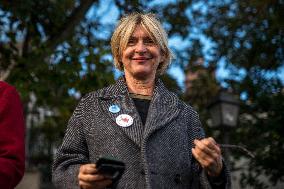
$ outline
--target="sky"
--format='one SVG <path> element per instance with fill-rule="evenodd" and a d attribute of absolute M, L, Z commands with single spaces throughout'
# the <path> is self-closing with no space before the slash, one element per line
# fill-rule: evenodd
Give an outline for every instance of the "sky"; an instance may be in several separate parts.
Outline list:
<path fill-rule="evenodd" d="M 109 25 L 115 24 L 118 19 L 118 12 L 119 12 L 117 8 L 114 4 L 112 0 L 101 0 L 100 6 L 98 9 L 94 9 L 94 7 L 89 10 L 87 14 L 87 18 L 92 19 L 95 15 L 99 15 L 101 17 L 100 21 L 104 24 Z M 179 86 L 184 90 L 184 86 L 185 76 L 184 72 L 177 64 L 173 64 L 168 68 L 168 73 L 173 76 L 176 80 Z M 230 76 L 230 71 L 225 68 L 225 62 L 221 60 L 217 65 L 216 76 L 217 80 L 226 88 L 226 83 L 222 81 Z M 184 40 L 184 41 L 179 38 L 170 38 L 169 41 L 169 46 L 172 48 L 180 48 L 184 46 L 188 45 L 188 41 Z M 200 34 L 196 37 L 198 37 L 204 45 L 204 51 L 211 48 L 212 43 L 205 37 Z M 172 2 L 175 2 L 175 0 L 155 0 L 151 2 L 152 5 L 156 4 L 160 4 Z M 284 84 L 284 66 L 277 71 L 277 76 L 281 79 Z M 239 70 L 239 78 L 235 79 L 242 79 L 246 74 L 243 70 Z M 118 70 L 114 70 L 115 76 L 116 78 L 122 74 Z M 107 31 L 106 33 L 101 34 L 105 36 L 107 35 L 111 35 L 111 31 Z M 276 73 L 272 73 L 267 77 L 269 77 Z M 203 6 L 198 6 L 201 7 Z"/>

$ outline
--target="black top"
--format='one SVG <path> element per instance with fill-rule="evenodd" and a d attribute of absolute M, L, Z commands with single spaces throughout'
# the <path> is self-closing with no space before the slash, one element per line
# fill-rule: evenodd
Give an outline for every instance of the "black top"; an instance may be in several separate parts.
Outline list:
<path fill-rule="evenodd" d="M 149 107 L 151 100 L 145 99 L 136 98 L 132 98 L 136 107 L 137 110 L 140 116 L 141 120 L 143 124 L 144 125 L 145 125 L 148 112 Z"/>
<path fill-rule="evenodd" d="M 131 97 L 133 101 L 140 116 L 141 120 L 143 124 L 144 125 L 145 125 L 147 117 L 148 111 L 150 105 L 151 99 L 153 97 L 146 95 L 137 94 L 133 93 L 130 93 L 130 97 Z"/>

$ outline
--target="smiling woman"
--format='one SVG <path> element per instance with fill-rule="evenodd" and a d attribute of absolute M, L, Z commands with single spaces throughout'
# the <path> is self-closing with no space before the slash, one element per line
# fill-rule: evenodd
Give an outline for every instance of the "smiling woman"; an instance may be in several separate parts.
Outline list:
<path fill-rule="evenodd" d="M 163 74 L 167 68 L 171 61 L 173 55 L 168 45 L 167 34 L 159 22 L 153 14 L 139 14 L 133 13 L 121 19 L 112 37 L 111 42 L 112 51 L 115 65 L 119 70 L 123 71 L 123 66 L 121 58 L 122 52 L 128 47 L 134 45 L 134 43 L 137 43 L 137 38 L 135 39 L 133 35 L 134 30 L 138 27 L 144 32 L 144 45 L 154 45 L 160 47 L 160 53 L 164 56 L 164 60 L 159 67 L 157 71 L 158 74 Z"/>
<path fill-rule="evenodd" d="M 153 188 L 206 188 L 210 187 L 219 189 L 230 188 L 230 179 L 225 165 L 222 160 L 221 151 L 212 137 L 204 138 L 198 115 L 192 108 L 183 102 L 174 94 L 167 89 L 159 78 L 165 71 L 171 61 L 172 55 L 168 45 L 167 34 L 153 14 L 133 13 L 122 18 L 116 28 L 112 37 L 111 44 L 115 67 L 124 72 L 124 76 L 118 80 L 115 84 L 88 94 L 82 98 L 70 120 L 63 142 L 56 155 L 53 167 L 53 181 L 58 188 L 80 188 L 84 189 L 117 188 L 134 188 L 138 189 Z M 105 156 L 120 160 L 125 167 L 124 174 L 114 180 L 99 169 L 96 163 L 98 159 Z M 114 165 L 108 165 L 110 171 L 115 172 L 119 169 Z"/>
<path fill-rule="evenodd" d="M 141 25 L 137 25 L 128 43 L 126 48 L 123 50 L 122 55 L 121 62 L 122 62 L 126 79 L 134 78 L 138 80 L 150 80 L 154 81 L 154 80 L 158 66 L 164 61 L 164 57 L 161 51 L 159 46 L 155 44 L 146 31 Z"/>

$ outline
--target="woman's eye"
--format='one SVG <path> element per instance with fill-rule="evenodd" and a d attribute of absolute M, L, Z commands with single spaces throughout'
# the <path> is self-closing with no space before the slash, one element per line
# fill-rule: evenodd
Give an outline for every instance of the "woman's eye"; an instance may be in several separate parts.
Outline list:
<path fill-rule="evenodd" d="M 127 44 L 129 46 L 131 46 L 135 44 L 135 40 L 130 39 Z"/>
<path fill-rule="evenodd" d="M 147 39 L 143 42 L 145 42 L 145 44 L 154 44 L 154 41 L 151 39 Z"/>

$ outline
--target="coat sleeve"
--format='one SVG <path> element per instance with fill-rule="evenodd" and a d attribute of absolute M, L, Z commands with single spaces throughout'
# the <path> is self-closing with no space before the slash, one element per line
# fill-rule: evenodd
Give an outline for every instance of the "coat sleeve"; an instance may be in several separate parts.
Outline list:
<path fill-rule="evenodd" d="M 1 188 L 10 189 L 14 188 L 20 181 L 24 174 L 25 166 L 25 145 L 24 140 L 25 130 L 22 105 L 18 94 L 14 87 L 12 87 L 4 83 L 4 88 L 2 81 L 0 88 L 0 184 Z"/>
<path fill-rule="evenodd" d="M 201 167 L 197 161 L 193 161 L 194 165 L 192 166 L 196 169 L 195 171 L 199 172 L 198 175 L 199 175 L 197 179 L 193 179 L 193 185 L 196 183 L 198 185 L 203 189 L 230 189 L 231 187 L 231 179 L 229 171 L 224 161 L 223 162 L 223 168 L 222 172 L 220 176 L 216 178 L 210 178 Z M 192 127 L 194 135 L 195 138 L 192 140 L 197 139 L 201 139 L 206 137 L 205 134 L 204 130 L 202 127 L 198 114 L 195 111 L 192 115 L 192 121 L 193 119 Z"/>
<path fill-rule="evenodd" d="M 52 179 L 55 186 L 60 189 L 66 189 L 64 188 L 73 189 L 79 189 L 78 181 L 77 176 L 78 178 L 79 169 L 80 165 L 88 163 L 88 151 L 86 142 L 85 138 L 83 125 L 80 119 L 82 116 L 83 103 L 81 101 L 75 110 L 69 121 L 62 144 L 59 148 L 55 156 L 54 161 L 52 168 Z"/>
<path fill-rule="evenodd" d="M 215 177 L 209 177 L 204 171 L 203 175 L 208 181 L 212 189 L 227 189 L 231 188 L 230 173 L 226 166 L 225 162 L 223 160 L 223 168 L 221 173 L 220 176 L 213 178 Z"/>

